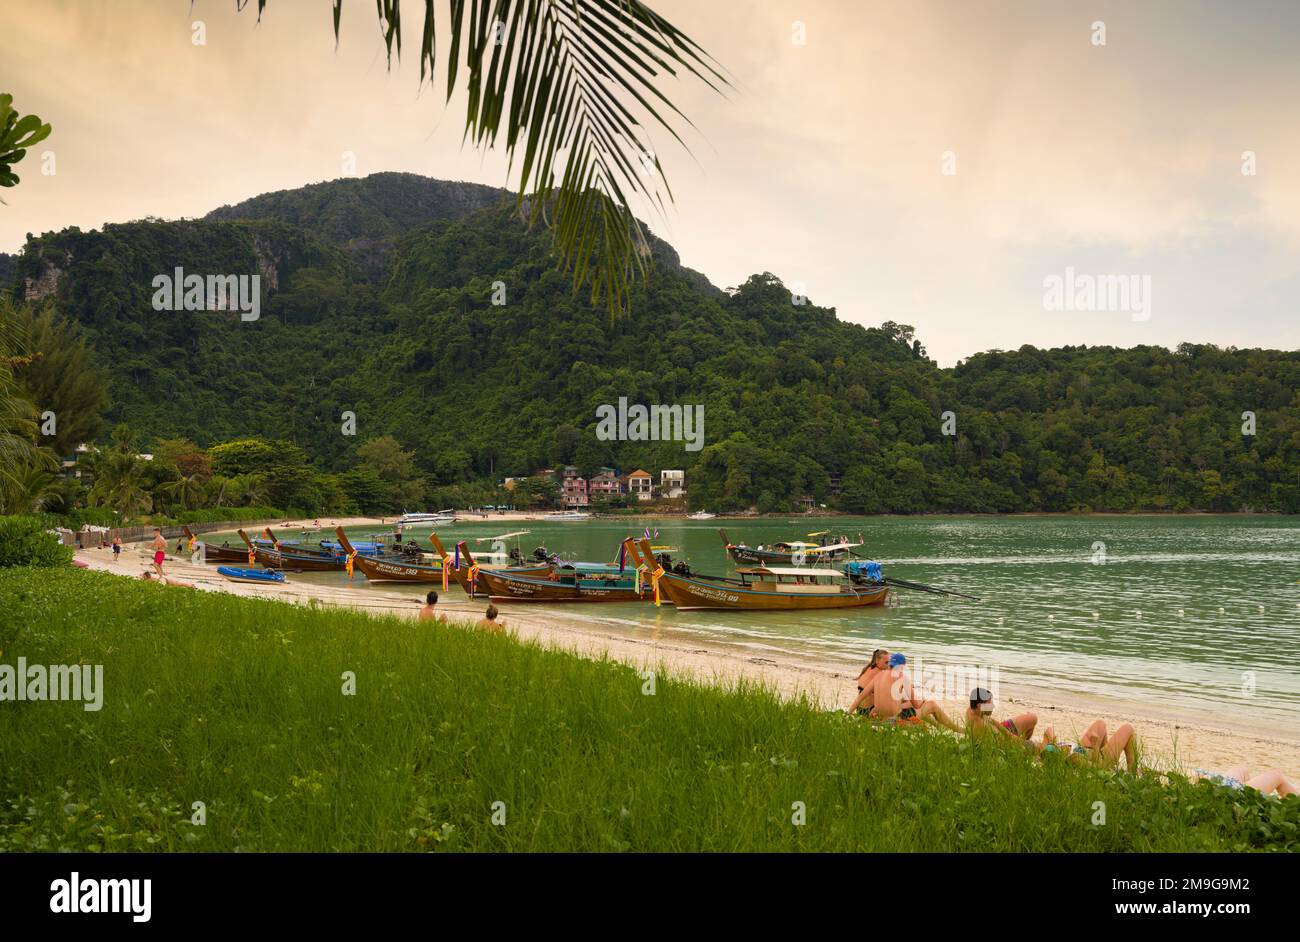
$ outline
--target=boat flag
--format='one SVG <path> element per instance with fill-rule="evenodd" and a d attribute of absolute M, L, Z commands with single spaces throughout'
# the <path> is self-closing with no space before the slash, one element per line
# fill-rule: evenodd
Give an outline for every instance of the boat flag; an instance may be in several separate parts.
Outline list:
<path fill-rule="evenodd" d="M 653 536 L 649 527 L 644 528 L 644 538 L 647 540 L 657 539 L 659 535 L 659 531 L 657 527 L 655 528 Z"/>

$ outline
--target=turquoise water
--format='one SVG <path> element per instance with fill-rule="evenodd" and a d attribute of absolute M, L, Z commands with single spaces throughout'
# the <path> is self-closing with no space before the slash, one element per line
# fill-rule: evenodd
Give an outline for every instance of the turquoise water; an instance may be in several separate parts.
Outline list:
<path fill-rule="evenodd" d="M 768 543 L 826 529 L 863 539 L 860 553 L 883 562 L 886 575 L 948 588 L 981 597 L 972 602 L 895 589 L 887 607 L 812 614 L 688 612 L 637 604 L 549 607 L 617 632 L 691 638 L 740 646 L 755 657 L 776 652 L 859 666 L 876 646 L 905 652 L 914 661 L 996 668 L 1003 683 L 1138 701 L 1181 713 L 1246 715 L 1268 727 L 1300 730 L 1300 518 L 1275 516 L 1095 517 L 1026 517 L 820 518 L 688 521 L 677 518 L 649 522 L 660 531 L 654 543 L 675 545 L 696 572 L 723 575 L 733 571 L 717 531 L 721 525 L 735 542 Z M 578 523 L 465 522 L 438 530 L 444 543 L 524 529 L 532 532 L 509 543 L 528 553 L 540 542 L 572 559 L 609 560 L 623 535 L 639 534 L 646 521 L 591 520 Z M 347 582 L 341 574 L 302 574 L 294 581 Z M 385 584 L 382 589 L 418 595 L 426 589 Z"/>

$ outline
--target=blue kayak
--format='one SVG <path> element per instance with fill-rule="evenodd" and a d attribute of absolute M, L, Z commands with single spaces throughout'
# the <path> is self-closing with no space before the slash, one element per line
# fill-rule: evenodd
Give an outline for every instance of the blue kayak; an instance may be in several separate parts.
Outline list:
<path fill-rule="evenodd" d="M 265 584 L 275 583 L 279 584 L 287 582 L 285 575 L 275 570 L 246 568 L 226 566 L 219 566 L 216 571 L 228 580 L 238 582 Z"/>

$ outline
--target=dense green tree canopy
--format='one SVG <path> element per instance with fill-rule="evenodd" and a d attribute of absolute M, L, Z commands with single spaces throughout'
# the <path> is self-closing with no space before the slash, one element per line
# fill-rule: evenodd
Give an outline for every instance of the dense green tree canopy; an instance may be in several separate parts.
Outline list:
<path fill-rule="evenodd" d="M 947 370 L 936 367 L 911 327 L 889 321 L 877 329 L 846 323 L 815 303 L 797 304 L 776 275 L 761 273 L 724 293 L 681 265 L 671 247 L 656 241 L 656 272 L 637 292 L 633 317 L 615 320 L 578 297 L 550 262 L 546 234 L 527 231 L 503 204 L 482 209 L 477 190 L 419 226 L 407 216 L 380 226 L 373 217 L 385 200 L 357 206 L 354 180 L 276 194 L 246 220 L 230 209 L 209 221 L 131 223 L 87 233 L 72 229 L 31 240 L 18 260 L 14 286 L 50 297 L 63 315 L 77 321 L 111 378 L 112 421 L 128 420 L 147 442 L 184 437 L 211 451 L 213 481 L 264 474 L 274 507 L 399 507 L 421 483 L 429 505 L 494 498 L 493 482 L 548 467 L 684 468 L 692 506 L 785 510 L 804 497 L 852 512 L 1300 509 L 1300 353 L 1207 346 L 990 350 Z M 150 279 L 179 265 L 200 273 L 262 273 L 262 317 L 250 323 L 227 311 L 159 312 L 149 307 Z M 683 441 L 607 441 L 597 435 L 597 409 L 620 401 L 704 408 L 703 448 L 688 451 Z M 418 194 L 418 178 L 378 174 L 370 189 L 394 185 Z M 355 413 L 361 439 L 339 433 L 345 411 Z M 390 438 L 368 461 L 356 444 Z M 374 458 L 406 453 L 402 470 Z"/>

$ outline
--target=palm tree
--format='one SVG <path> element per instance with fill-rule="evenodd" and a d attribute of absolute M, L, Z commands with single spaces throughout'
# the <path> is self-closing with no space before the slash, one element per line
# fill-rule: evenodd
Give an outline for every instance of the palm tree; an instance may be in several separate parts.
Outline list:
<path fill-rule="evenodd" d="M 450 100 L 463 64 L 469 93 L 464 137 L 480 148 L 494 148 L 503 129 L 512 172 L 519 160 L 517 208 L 530 225 L 541 219 L 554 233 L 560 266 L 571 272 L 574 291 L 590 280 L 592 302 L 605 301 L 612 317 L 626 309 L 631 283 L 647 274 L 650 253 L 645 235 L 631 208 L 629 197 L 642 198 L 661 212 L 673 197 L 650 139 L 648 125 L 659 127 L 685 148 L 674 122 L 690 123 L 656 85 L 654 80 L 684 72 L 718 92 L 729 84 L 714 60 L 696 43 L 640 0 L 448 0 L 444 34 L 449 35 L 444 92 Z M 435 2 L 425 0 L 420 53 L 420 82 L 437 83 Z M 376 0 L 390 66 L 394 49 L 402 55 L 401 0 Z M 333 22 L 337 43 L 344 0 L 333 0 Z M 257 0 L 259 21 L 269 0 Z"/>
<path fill-rule="evenodd" d="M 135 435 L 124 423 L 114 429 L 111 436 L 112 444 L 109 449 L 93 453 L 89 461 L 93 479 L 88 498 L 92 504 L 109 507 L 117 511 L 124 522 L 152 508 L 152 499 L 144 486 L 146 463 L 135 451 Z"/>
<path fill-rule="evenodd" d="M 166 498 L 171 509 L 186 510 L 198 509 L 203 503 L 206 493 L 203 475 L 197 474 L 185 475 L 181 474 L 174 480 L 164 483 L 158 487 L 158 494 Z"/>
<path fill-rule="evenodd" d="M 22 359 L 16 354 L 21 347 L 21 339 L 15 323 L 6 317 L 0 320 L 0 491 L 22 488 L 27 469 L 47 465 L 49 461 L 35 443 L 37 434 L 36 409 L 20 392 L 13 375 L 13 365 Z"/>
<path fill-rule="evenodd" d="M 44 510 L 61 496 L 62 488 L 60 480 L 47 464 L 26 465 L 10 485 L 0 490 L 0 514 L 20 514 L 37 513 Z M 49 463 L 57 468 L 57 463 L 49 452 Z"/>

